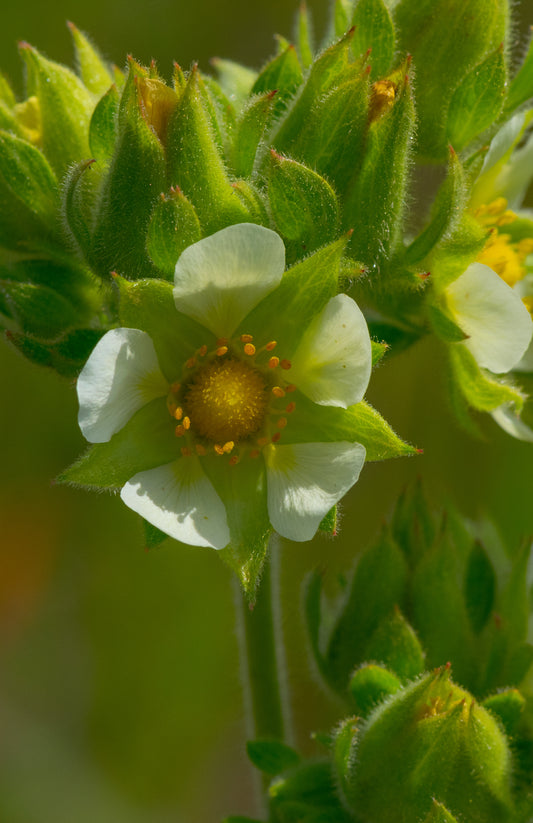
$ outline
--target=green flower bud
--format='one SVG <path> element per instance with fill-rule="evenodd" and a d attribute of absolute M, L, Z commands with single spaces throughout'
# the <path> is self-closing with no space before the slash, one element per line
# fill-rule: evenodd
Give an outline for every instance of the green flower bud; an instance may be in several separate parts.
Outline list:
<path fill-rule="evenodd" d="M 401 689 L 401 681 L 394 673 L 383 667 L 375 664 L 366 664 L 354 672 L 349 684 L 349 689 L 357 710 L 361 716 L 365 716 L 387 697 Z"/>
<path fill-rule="evenodd" d="M 510 777 L 510 755 L 506 739 L 496 720 L 465 691 L 451 682 L 447 666 L 428 675 L 396 694 L 372 713 L 360 731 L 355 758 L 350 759 L 347 771 L 340 776 L 346 799 L 352 809 L 363 819 L 378 820 L 382 823 L 412 823 L 416 820 L 423 820 L 431 813 L 434 798 L 443 804 L 450 813 L 465 823 L 485 823 L 496 819 L 501 823 L 511 820 Z"/>

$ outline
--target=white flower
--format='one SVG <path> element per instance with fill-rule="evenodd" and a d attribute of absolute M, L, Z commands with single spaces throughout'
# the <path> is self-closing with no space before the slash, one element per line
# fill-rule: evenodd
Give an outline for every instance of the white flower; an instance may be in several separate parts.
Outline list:
<path fill-rule="evenodd" d="M 134 473 L 121 489 L 121 497 L 128 506 L 165 533 L 187 544 L 223 549 L 230 541 L 234 525 L 253 516 L 253 506 L 266 508 L 271 525 L 283 536 L 298 541 L 311 540 L 324 516 L 357 480 L 365 459 L 365 447 L 350 439 L 350 408 L 364 397 L 371 370 L 371 345 L 365 319 L 354 301 L 342 294 L 323 300 L 317 311 L 290 301 L 284 275 L 284 245 L 277 234 L 253 223 L 231 226 L 185 249 L 175 268 L 175 326 L 165 318 L 151 336 L 137 328 L 118 328 L 107 333 L 93 351 L 78 380 L 79 425 L 90 443 L 104 443 L 133 428 L 140 453 L 159 437 L 166 447 L 171 433 L 175 459 L 162 463 L 155 448 L 148 461 L 154 465 Z"/>

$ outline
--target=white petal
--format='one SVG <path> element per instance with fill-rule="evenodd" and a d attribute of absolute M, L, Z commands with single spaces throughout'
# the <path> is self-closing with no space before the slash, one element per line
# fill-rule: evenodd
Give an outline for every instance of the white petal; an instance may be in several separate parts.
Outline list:
<path fill-rule="evenodd" d="M 128 481 L 121 491 L 121 498 L 128 506 L 157 528 L 172 537 L 186 544 L 197 546 L 207 546 L 217 549 L 222 549 L 230 542 L 230 536 L 226 516 L 225 507 L 210 481 L 205 474 L 197 457 L 189 456 L 160 467 L 138 473 Z"/>
<path fill-rule="evenodd" d="M 361 444 L 346 442 L 332 442 L 271 446 L 265 450 L 267 477 L 268 511 L 271 523 L 279 534 L 294 541 L 306 541 L 313 537 L 322 519 L 357 480 L 364 463 L 366 451 Z"/>
<path fill-rule="evenodd" d="M 524 127 L 525 117 L 525 112 L 519 112 L 504 124 L 496 133 L 491 142 L 485 157 L 481 172 L 483 174 L 485 173 L 499 162 L 517 141 Z M 494 194 L 493 199 L 497 196 L 501 196 L 499 191 Z"/>
<path fill-rule="evenodd" d="M 468 339 L 461 343 L 469 349 L 479 365 L 495 373 L 503 373 L 509 371 L 521 358 L 527 349 L 533 333 L 533 325 L 530 314 L 517 293 L 511 288 L 488 266 L 475 262 L 454 282 L 445 290 L 449 307 L 459 327 L 468 335 Z"/>
<path fill-rule="evenodd" d="M 346 295 L 340 294 L 330 300 L 322 311 L 313 321 L 306 331 L 291 361 L 292 365 L 290 376 L 292 382 L 313 401 L 320 405 L 336 406 L 346 408 L 359 402 L 364 396 L 370 377 L 372 360 L 371 343 L 365 318 L 356 303 Z"/>
<path fill-rule="evenodd" d="M 79 407 L 78 422 L 83 434 L 88 441 L 93 443 L 106 442 L 127 423 L 134 413 L 154 398 L 164 396 L 168 390 L 168 384 L 161 372 L 152 340 L 146 333 L 136 329 L 118 328 L 107 332 L 99 341 L 81 372 L 77 384 Z"/>
<path fill-rule="evenodd" d="M 491 414 L 496 423 L 508 434 L 517 439 L 528 442 L 533 442 L 533 430 L 525 424 L 509 405 L 502 405 L 493 411 Z"/>
<path fill-rule="evenodd" d="M 229 337 L 244 318 L 261 300 L 279 284 L 285 268 L 285 250 L 281 238 L 274 232 L 259 225 L 244 223 L 230 226 L 188 247 L 181 255 L 176 265 L 174 295 L 177 309 L 195 319 L 220 337 Z"/>

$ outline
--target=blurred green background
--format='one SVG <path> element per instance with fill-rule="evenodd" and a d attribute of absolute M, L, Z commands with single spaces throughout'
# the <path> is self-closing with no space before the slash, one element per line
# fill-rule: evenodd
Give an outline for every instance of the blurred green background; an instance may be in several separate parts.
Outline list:
<path fill-rule="evenodd" d="M 26 363 L 5 343 L 0 344 L 2 460 L 0 507 L 2 542 L 0 548 L 0 820 L 4 823 L 211 823 L 230 813 L 253 814 L 253 780 L 244 755 L 245 733 L 230 575 L 212 550 L 182 547 L 170 541 L 147 553 L 137 518 L 115 498 L 53 486 L 50 481 L 85 448 L 76 424 L 75 387 Z M 282 547 L 283 629 L 288 643 L 288 676 L 293 699 L 294 742 L 308 752 L 313 750 L 309 732 L 337 721 L 339 709 L 321 690 L 308 665 L 299 610 L 302 579 L 315 564 L 326 568 L 329 587 L 377 532 L 404 486 L 419 475 L 436 507 L 449 498 L 471 519 L 490 515 L 511 550 L 521 536 L 533 534 L 533 446 L 514 442 L 487 420 L 485 442 L 472 442 L 454 425 L 447 412 L 441 353 L 434 344 L 423 342 L 401 356 L 387 360 L 372 378 L 369 398 L 404 438 L 425 449 L 423 457 L 368 466 L 344 503 L 341 537 Z M 2 16 L 2 66 L 20 92 L 23 86 L 15 41 L 24 38 L 54 59 L 72 63 L 72 50 L 65 22 L 68 18 L 92 36 L 109 59 L 122 66 L 128 52 L 146 64 L 153 56 L 167 77 L 174 59 L 186 67 L 195 59 L 207 71 L 211 55 L 238 59 L 258 68 L 273 50 L 273 33 L 290 34 L 296 3 L 279 0 L 261 3 L 151 0 L 42 3 L 32 0 L 4 8 Z M 518 4 L 515 42 L 521 51 L 529 22 L 533 22 L 533 2 Z M 327 14 L 326 0 L 310 2 L 320 30 Z"/>

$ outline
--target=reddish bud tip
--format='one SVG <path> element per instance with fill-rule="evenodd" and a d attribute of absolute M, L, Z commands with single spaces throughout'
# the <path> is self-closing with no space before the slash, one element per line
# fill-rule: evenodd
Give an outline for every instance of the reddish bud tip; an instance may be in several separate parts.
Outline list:
<path fill-rule="evenodd" d="M 332 532 L 332 536 L 336 537 L 338 534 L 337 530 L 335 530 Z"/>
<path fill-rule="evenodd" d="M 66 23 L 66 24 L 70 31 L 76 31 L 77 29 L 77 28 L 73 22 L 67 20 Z"/>
<path fill-rule="evenodd" d="M 111 271 L 110 274 L 111 277 L 115 279 L 119 277 L 118 273 L 115 271 Z"/>
<path fill-rule="evenodd" d="M 12 331 L 8 330 L 5 331 L 5 336 L 8 341 L 12 341 L 14 339 L 14 335 Z"/>
<path fill-rule="evenodd" d="M 18 41 L 17 45 L 20 50 L 34 50 L 34 47 L 26 41 L 24 40 L 20 40 L 22 41 Z"/>
<path fill-rule="evenodd" d="M 356 29 L 356 27 L 354 24 L 347 32 L 347 36 L 353 36 L 354 33 Z"/>
<path fill-rule="evenodd" d="M 406 59 L 407 64 L 408 68 L 411 64 L 412 60 L 412 54 L 408 53 Z"/>
<path fill-rule="evenodd" d="M 368 76 L 370 74 L 371 70 L 371 66 L 370 64 L 365 67 L 365 72 Z"/>
<path fill-rule="evenodd" d="M 270 152 L 272 159 L 276 160 L 280 160 L 283 159 L 281 155 L 274 149 L 272 148 L 270 151 Z"/>
<path fill-rule="evenodd" d="M 429 277 L 431 276 L 431 272 L 426 272 L 424 273 L 417 273 L 417 275 L 416 275 L 420 280 L 424 281 Z"/>
<path fill-rule="evenodd" d="M 451 156 L 456 156 L 456 154 L 455 150 L 451 144 L 449 144 L 448 147 L 449 151 Z"/>
<path fill-rule="evenodd" d="M 277 94 L 279 93 L 279 90 L 277 89 L 270 91 L 267 95 L 268 98 L 271 99 Z"/>
<path fill-rule="evenodd" d="M 416 453 L 420 455 L 424 454 L 424 449 L 418 448 L 416 448 Z"/>

